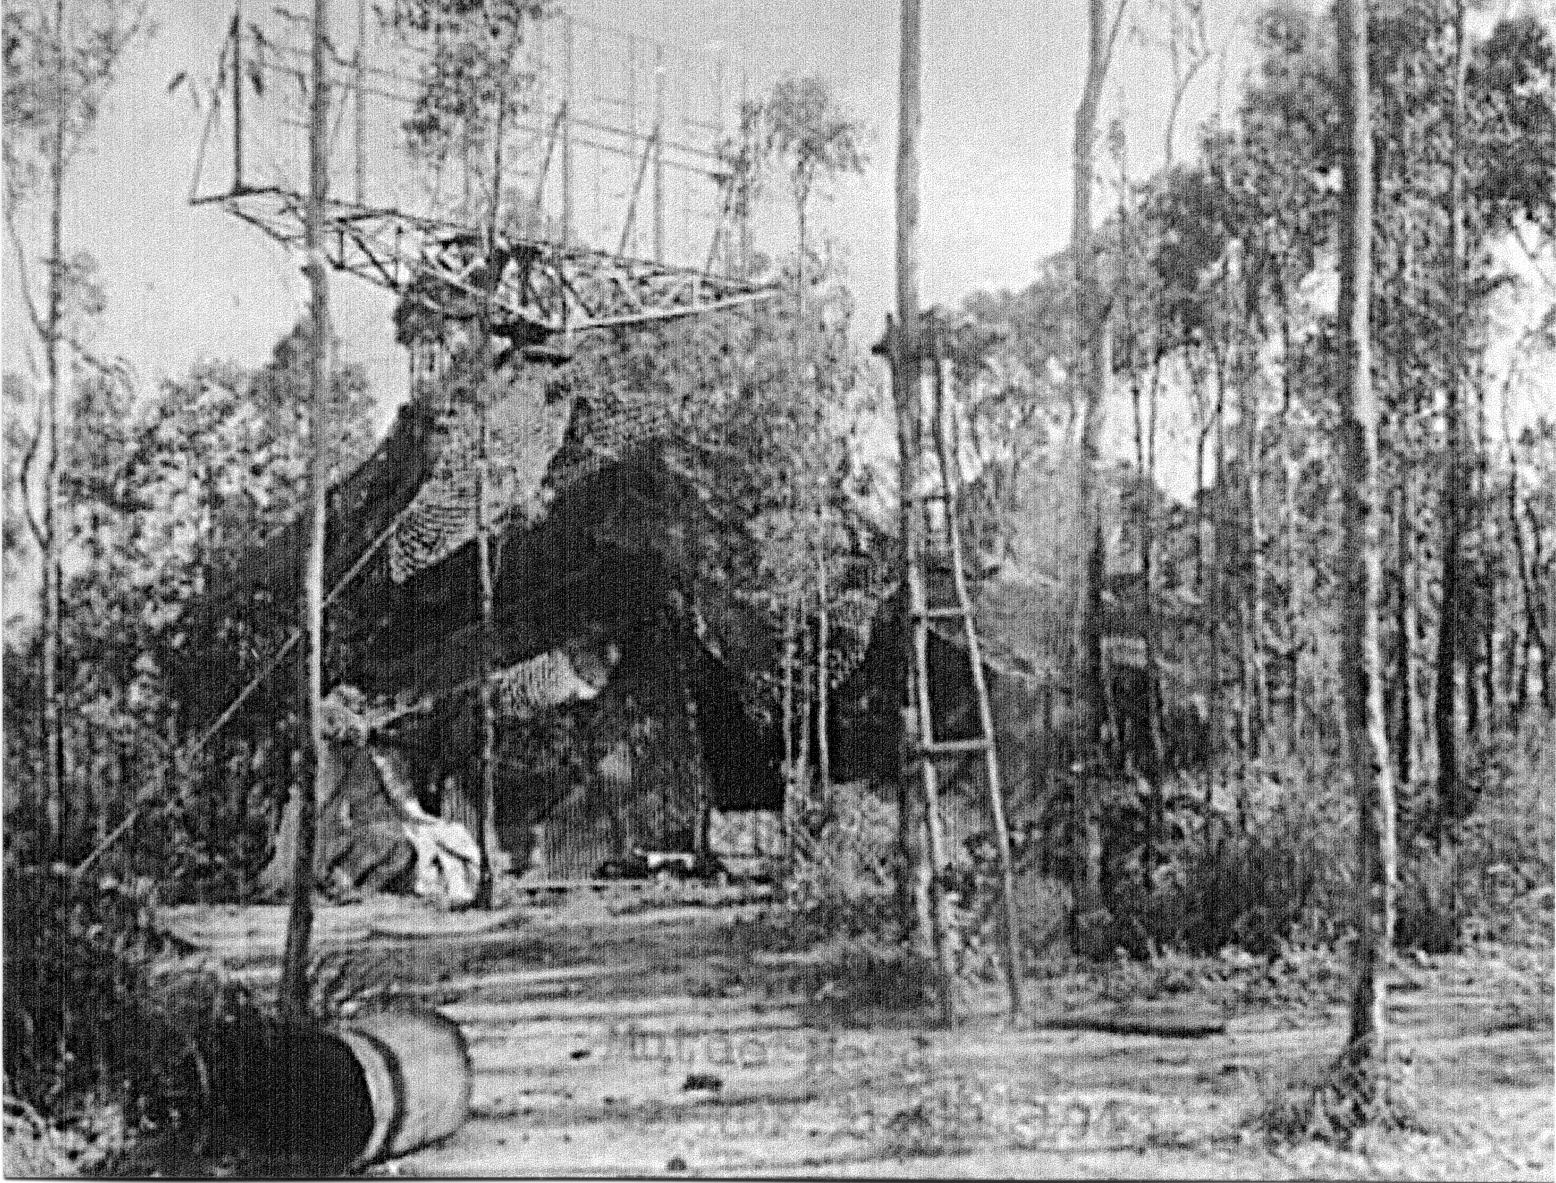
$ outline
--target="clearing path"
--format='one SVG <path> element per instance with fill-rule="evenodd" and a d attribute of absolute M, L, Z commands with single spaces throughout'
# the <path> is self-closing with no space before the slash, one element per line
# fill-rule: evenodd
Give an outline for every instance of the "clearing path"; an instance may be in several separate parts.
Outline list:
<path fill-rule="evenodd" d="M 393 1175 L 782 1174 L 1050 1177 L 1268 1177 L 1551 1178 L 1553 1162 L 1551 1036 L 1498 1022 L 1496 1000 L 1451 967 L 1407 978 L 1391 1006 L 1430 1103 L 1464 1123 L 1455 1139 L 1389 1138 L 1362 1155 L 1306 1146 L 1276 1151 L 1237 1132 L 1241 1120 L 1277 1083 L 1321 1066 L 1340 1044 L 1343 1014 L 1331 1007 L 1290 1007 L 1233 1016 L 1222 1033 L 1190 1040 L 1069 1030 L 1011 1029 L 989 1008 L 953 1032 L 929 1030 L 874 1008 L 838 1006 L 823 963 L 811 954 L 776 952 L 758 907 L 619 908 L 594 900 L 496 917 L 437 917 L 422 905 L 389 900 L 319 910 L 319 956 L 355 966 L 359 977 L 436 1006 L 465 1030 L 476 1074 L 471 1121 L 447 1142 L 373 1169 Z M 172 908 L 174 928 L 259 984 L 273 977 L 279 954 L 284 908 Z"/>

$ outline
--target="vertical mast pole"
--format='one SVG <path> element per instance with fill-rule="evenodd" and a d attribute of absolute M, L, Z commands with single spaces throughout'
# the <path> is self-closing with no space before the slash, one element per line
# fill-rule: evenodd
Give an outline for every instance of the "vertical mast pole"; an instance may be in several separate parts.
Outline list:
<path fill-rule="evenodd" d="M 573 18 L 570 13 L 563 16 L 564 56 L 564 78 L 563 117 L 561 123 L 562 170 L 562 244 L 565 249 L 571 244 L 573 229 L 573 160 L 571 127 L 573 119 L 574 87 L 574 29 Z"/>
<path fill-rule="evenodd" d="M 233 119 L 233 192 L 241 192 L 244 188 L 243 108 L 242 0 L 235 3 L 232 27 L 232 64 L 233 68 L 232 87 Z"/>
<path fill-rule="evenodd" d="M 664 263 L 664 163 L 665 71 L 662 44 L 656 43 L 654 61 L 655 81 L 654 97 L 655 107 L 654 124 L 652 217 L 653 251 L 655 263 Z"/>
<path fill-rule="evenodd" d="M 891 359 L 899 444 L 899 490 L 902 543 L 903 633 L 907 675 L 903 702 L 907 744 L 899 794 L 900 844 L 910 857 L 902 872 L 912 877 L 921 926 L 926 922 L 939 970 L 941 1018 L 948 1027 L 955 1019 L 948 925 L 938 880 L 943 855 L 935 766 L 925 746 L 931 738 L 927 674 L 927 636 L 923 589 L 919 569 L 923 524 L 920 479 L 923 439 L 918 245 L 921 103 L 920 0 L 902 0 L 896 198 L 896 280 L 898 320 L 888 338 L 888 354 Z M 927 867 L 921 845 L 912 838 L 911 782 L 920 781 L 930 851 Z M 916 704 L 917 723 L 907 727 Z"/>
<path fill-rule="evenodd" d="M 355 117 L 355 201 L 360 206 L 365 204 L 366 155 L 365 143 L 366 121 L 366 96 L 365 81 L 366 59 L 366 0 L 357 0 L 356 88 L 354 113 Z"/>

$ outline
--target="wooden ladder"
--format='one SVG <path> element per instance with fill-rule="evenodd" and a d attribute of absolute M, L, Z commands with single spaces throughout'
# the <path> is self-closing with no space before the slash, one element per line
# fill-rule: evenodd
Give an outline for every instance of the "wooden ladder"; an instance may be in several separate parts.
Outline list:
<path fill-rule="evenodd" d="M 929 427 L 937 460 L 934 486 L 911 490 L 911 509 L 922 514 L 922 530 L 911 531 L 907 576 L 913 659 L 909 742 L 918 767 L 925 805 L 931 867 L 931 926 L 943 978 L 942 1005 L 944 1020 L 954 1022 L 953 981 L 943 884 L 949 862 L 940 805 L 940 761 L 982 757 L 1001 880 L 1003 965 L 1011 1019 L 1016 1019 L 1022 1010 L 1021 967 L 1012 856 L 989 697 L 966 572 L 958 513 L 961 472 L 947 394 L 949 361 L 943 357 L 942 328 L 932 313 L 925 318 L 933 376 Z M 928 658 L 931 625 L 939 620 L 959 625 L 977 704 L 977 734 L 973 738 L 937 739 L 933 729 L 934 708 Z M 953 597 L 950 603 L 931 603 L 931 566 L 937 559 L 950 568 Z"/>

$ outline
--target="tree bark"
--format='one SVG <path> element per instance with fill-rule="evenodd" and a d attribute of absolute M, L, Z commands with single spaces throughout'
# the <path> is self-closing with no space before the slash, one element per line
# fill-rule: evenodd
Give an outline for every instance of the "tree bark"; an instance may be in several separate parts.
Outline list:
<path fill-rule="evenodd" d="M 1139 478 L 1138 547 L 1142 593 L 1141 631 L 1145 655 L 1147 736 L 1153 760 L 1147 776 L 1151 789 L 1150 838 L 1153 846 L 1161 843 L 1165 833 L 1165 809 L 1163 782 L 1167 772 L 1158 653 L 1159 641 L 1154 596 L 1155 426 L 1160 367 L 1153 362 L 1150 389 L 1149 432 L 1142 404 L 1142 385 L 1129 264 L 1133 247 L 1127 200 L 1128 179 L 1126 174 L 1119 208 L 1121 261 L 1120 284 L 1124 306 L 1126 370 L 1129 376 L 1137 474 Z M 1166 139 L 1170 150 L 1171 130 Z"/>
<path fill-rule="evenodd" d="M 1071 254 L 1073 259 L 1076 338 L 1073 370 L 1082 405 L 1081 442 L 1077 468 L 1077 560 L 1076 582 L 1078 596 L 1073 643 L 1076 678 L 1075 696 L 1083 754 L 1101 753 L 1106 714 L 1102 664 L 1102 586 L 1105 569 L 1099 490 L 1100 445 L 1105 423 L 1109 361 L 1092 221 L 1092 195 L 1097 124 L 1108 67 L 1126 0 L 1121 0 L 1110 27 L 1104 0 L 1088 0 L 1088 51 L 1086 75 L 1074 122 Z M 1072 886 L 1077 917 L 1096 912 L 1101 906 L 1101 844 L 1095 832 L 1099 824 L 1100 797 L 1093 773 L 1082 771 L 1077 780 L 1078 881 Z"/>
<path fill-rule="evenodd" d="M 900 11 L 899 98 L 897 152 L 895 172 L 895 273 L 897 320 L 887 326 L 888 357 L 891 363 L 899 452 L 900 587 L 902 600 L 900 670 L 904 682 L 901 693 L 902 715 L 898 820 L 899 872 L 903 886 L 898 895 L 905 936 L 917 932 L 920 943 L 928 937 L 927 899 L 918 891 L 923 851 L 917 836 L 911 786 L 916 776 L 913 747 L 916 737 L 908 724 L 915 699 L 912 599 L 909 593 L 920 519 L 914 499 L 918 491 L 920 461 L 919 262 L 918 246 L 921 96 L 920 0 L 902 0 Z"/>
<path fill-rule="evenodd" d="M 795 713 L 795 670 L 797 658 L 797 611 L 792 590 L 785 602 L 783 622 L 781 712 L 784 758 L 783 777 L 786 802 L 793 797 L 797 772 Z"/>
<path fill-rule="evenodd" d="M 1395 518 L 1396 577 L 1395 670 L 1399 698 L 1396 739 L 1396 764 L 1399 786 L 1404 787 L 1411 784 L 1415 775 L 1416 719 L 1419 708 L 1420 691 L 1417 678 L 1414 645 L 1418 624 L 1414 591 L 1415 549 L 1413 543 L 1413 503 L 1410 486 L 1410 471 L 1400 471 Z"/>
<path fill-rule="evenodd" d="M 1462 0 L 1456 5 L 1453 94 L 1450 116 L 1450 172 L 1447 198 L 1449 226 L 1449 333 L 1445 415 L 1447 470 L 1443 488 L 1442 602 L 1440 606 L 1434 717 L 1438 762 L 1438 808 L 1445 818 L 1463 817 L 1459 738 L 1459 716 L 1461 652 L 1460 621 L 1462 591 L 1460 581 L 1462 525 L 1461 489 L 1463 452 L 1464 244 L 1462 130 L 1465 67 L 1465 6 Z"/>
<path fill-rule="evenodd" d="M 899 504 L 903 546 L 904 648 L 908 678 L 905 702 L 917 705 L 917 717 L 928 725 L 927 634 L 922 611 L 924 596 L 917 573 L 923 523 L 920 481 L 923 448 L 922 373 L 918 280 L 919 142 L 921 119 L 920 0 L 902 0 L 896 205 L 896 272 L 898 324 L 887 334 L 893 363 L 894 396 L 899 439 Z M 954 1019 L 953 978 L 949 940 L 949 922 L 939 875 L 945 865 L 934 761 L 919 746 L 930 738 L 917 727 L 905 728 L 908 761 L 903 770 L 904 779 L 919 779 L 929 857 L 911 833 L 899 838 L 914 854 L 905 872 L 911 875 L 921 937 L 929 937 L 939 967 L 941 1020 L 948 1026 Z M 909 809 L 899 822 L 911 828 L 915 822 Z"/>
<path fill-rule="evenodd" d="M 50 192 L 50 251 L 46 335 L 47 405 L 44 417 L 46 434 L 42 517 L 41 644 L 44 757 L 44 803 L 55 861 L 62 859 L 65 827 L 65 753 L 62 701 L 62 546 L 60 519 L 60 418 L 63 399 L 60 351 L 62 340 L 64 290 L 63 211 L 67 117 L 65 106 L 65 1 L 57 0 L 55 8 L 56 110 L 49 164 Z"/>
<path fill-rule="evenodd" d="M 487 314 L 483 311 L 479 346 L 476 405 L 477 429 L 477 451 L 475 504 L 476 563 L 478 583 L 478 625 L 476 669 L 479 715 L 476 820 L 475 838 L 479 853 L 477 882 L 471 906 L 476 909 L 491 909 L 495 898 L 494 872 L 496 728 L 495 689 L 493 682 L 493 654 L 494 578 L 491 539 L 492 526 L 490 500 L 490 439 L 487 390 L 490 361 L 490 335 Z"/>
<path fill-rule="evenodd" d="M 818 590 L 818 648 L 816 666 L 817 740 L 819 792 L 823 803 L 831 799 L 831 771 L 829 727 L 829 675 L 830 624 L 828 601 L 828 589 L 826 515 L 824 509 L 821 518 L 823 528 L 817 568 Z"/>
<path fill-rule="evenodd" d="M 1283 340 L 1281 436 L 1283 471 L 1283 554 L 1286 595 L 1283 641 L 1286 647 L 1285 655 L 1287 688 L 1286 733 L 1285 750 L 1289 756 L 1297 752 L 1300 723 L 1299 664 L 1297 557 L 1297 493 L 1300 471 L 1294 440 L 1294 364 L 1289 295 L 1283 284 L 1281 295 L 1282 336 Z"/>
<path fill-rule="evenodd" d="M 479 852 L 477 881 L 471 908 L 488 911 L 496 903 L 494 866 L 496 855 L 495 786 L 497 732 L 495 689 L 493 684 L 495 580 L 492 535 L 495 524 L 492 511 L 492 467 L 489 410 L 493 376 L 491 305 L 501 281 L 504 261 L 499 255 L 497 231 L 500 222 L 504 168 L 504 140 L 508 107 L 506 93 L 499 93 L 492 148 L 492 169 L 483 236 L 484 274 L 477 320 L 475 394 L 477 441 L 475 508 L 476 562 L 478 585 L 477 681 L 479 718 L 477 764 L 476 841 Z M 516 17 L 504 60 L 512 62 L 521 40 L 523 24 Z"/>
<path fill-rule="evenodd" d="M 300 535 L 303 545 L 300 607 L 305 635 L 305 650 L 302 665 L 300 714 L 307 727 L 296 791 L 300 793 L 293 881 L 278 999 L 283 1016 L 298 1022 L 308 1014 L 308 952 L 312 929 L 319 783 L 325 764 L 322 703 L 323 687 L 323 590 L 330 433 L 328 417 L 329 355 L 331 336 L 328 275 L 324 236 L 324 204 L 328 196 L 327 119 L 329 102 L 326 52 L 329 0 L 314 0 L 311 36 L 311 80 L 309 135 L 309 195 L 306 209 L 305 240 L 311 298 L 309 340 L 309 446 L 307 530 Z"/>
<path fill-rule="evenodd" d="M 1339 639 L 1340 680 L 1346 754 L 1358 808 L 1357 934 L 1349 1031 L 1343 1057 L 1355 1089 L 1369 1099 L 1380 1088 L 1379 1069 L 1387 1060 L 1383 978 L 1394 932 L 1395 810 L 1382 705 L 1378 619 L 1381 553 L 1377 479 L 1377 410 L 1371 380 L 1370 300 L 1372 174 L 1371 123 L 1368 104 L 1366 0 L 1339 0 L 1336 13 L 1341 126 L 1346 137 L 1341 201 L 1339 325 L 1342 345 L 1338 448 L 1342 479 Z"/>
<path fill-rule="evenodd" d="M 1543 654 L 1549 653 L 1546 636 L 1543 631 L 1538 593 L 1532 574 L 1521 521 L 1518 491 L 1519 481 L 1516 450 L 1510 449 L 1508 488 L 1508 514 L 1523 608 L 1523 636 L 1518 655 L 1510 661 L 1513 671 L 1513 685 L 1510 699 L 1515 721 L 1521 720 L 1527 709 L 1529 680 L 1533 669 L 1532 650 L 1537 649 Z M 1536 528 L 1531 530 L 1538 548 L 1539 532 Z M 1515 622 L 1510 622 L 1509 632 L 1517 634 Z M 1537 571 L 1539 555 L 1536 550 L 1535 567 Z"/>
<path fill-rule="evenodd" d="M 1256 358 L 1250 355 L 1253 346 L 1248 342 L 1240 351 L 1241 363 L 1238 367 L 1240 432 L 1243 456 L 1243 498 L 1249 560 L 1243 595 L 1242 655 L 1245 706 L 1244 751 L 1257 760 L 1263 747 L 1263 733 L 1269 721 L 1269 693 L 1264 651 L 1266 586 L 1265 535 L 1262 513 L 1262 458 L 1263 410 L 1255 376 Z M 1245 322 L 1256 294 L 1250 292 L 1243 310 L 1245 332 L 1252 328 Z"/>

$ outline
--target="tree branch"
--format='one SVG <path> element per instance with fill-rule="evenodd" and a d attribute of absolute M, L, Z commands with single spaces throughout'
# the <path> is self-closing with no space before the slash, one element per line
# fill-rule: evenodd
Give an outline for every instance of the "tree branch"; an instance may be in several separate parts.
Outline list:
<path fill-rule="evenodd" d="M 17 478 L 27 527 L 40 551 L 44 548 L 45 536 L 42 524 L 36 517 L 29 492 L 32 468 L 41 445 L 43 433 L 42 411 L 39 405 L 35 410 L 34 423 L 30 440 L 19 465 Z"/>
<path fill-rule="evenodd" d="M 1119 0 L 1099 63 L 1099 75 L 1107 75 L 1112 55 L 1122 24 L 1123 19 L 1128 7 L 1128 0 Z"/>
<path fill-rule="evenodd" d="M 40 340 L 47 342 L 49 334 L 32 292 L 25 251 L 22 244 L 20 234 L 16 224 L 14 202 L 5 202 L 4 215 L 9 239 L 17 258 L 17 280 L 29 321 Z"/>
<path fill-rule="evenodd" d="M 47 345 L 50 337 L 48 328 L 38 308 L 32 292 L 26 264 L 26 257 L 15 219 L 13 205 L 7 204 L 5 208 L 5 219 L 9 239 L 17 258 L 18 285 L 29 320 L 40 341 Z M 131 370 L 123 360 L 106 360 L 72 334 L 60 332 L 57 341 L 68 347 L 78 359 L 105 376 L 120 381 L 128 381 Z M 36 370 L 35 363 L 30 362 L 31 367 Z"/>

